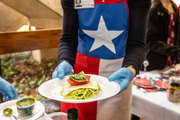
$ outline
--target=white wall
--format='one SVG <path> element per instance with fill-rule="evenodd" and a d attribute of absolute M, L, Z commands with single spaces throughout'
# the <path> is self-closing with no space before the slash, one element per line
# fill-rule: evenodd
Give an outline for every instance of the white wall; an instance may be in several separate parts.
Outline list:
<path fill-rule="evenodd" d="M 180 0 L 174 0 L 174 1 L 179 7 L 180 3 Z"/>

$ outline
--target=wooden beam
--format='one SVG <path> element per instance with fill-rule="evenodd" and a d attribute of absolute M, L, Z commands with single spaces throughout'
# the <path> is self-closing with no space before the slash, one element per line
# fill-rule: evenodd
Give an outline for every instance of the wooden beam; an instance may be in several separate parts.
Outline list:
<path fill-rule="evenodd" d="M 36 31 L 18 32 L 12 32 L 0 33 L 0 54 L 4 54 L 16 52 L 21 52 L 26 51 L 39 49 L 52 48 L 58 47 L 59 40 L 61 36 L 62 30 L 63 29 L 55 29 L 51 30 L 40 30 Z"/>

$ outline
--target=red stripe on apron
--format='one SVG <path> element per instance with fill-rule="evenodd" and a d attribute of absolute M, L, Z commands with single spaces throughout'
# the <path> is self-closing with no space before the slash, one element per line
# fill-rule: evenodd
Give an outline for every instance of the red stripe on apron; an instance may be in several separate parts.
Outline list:
<path fill-rule="evenodd" d="M 78 110 L 78 120 L 96 120 L 97 112 L 97 102 L 83 103 L 76 103 L 78 104 L 74 103 L 69 103 L 61 102 L 61 111 L 66 113 L 68 109 L 73 108 L 79 109 Z"/>
<path fill-rule="evenodd" d="M 83 103 L 69 103 L 61 102 L 61 111 L 63 112 L 67 112 L 67 110 L 71 108 L 75 108 L 78 109 L 79 120 L 96 120 L 97 112 L 97 102 Z M 87 74 L 99 74 L 99 65 L 100 59 L 92 57 L 90 57 L 81 53 L 78 52 L 76 56 L 76 61 L 74 67 L 74 73 L 78 73 L 82 71 L 82 70 Z"/>
<path fill-rule="evenodd" d="M 97 4 L 112 4 L 124 2 L 127 0 L 94 0 L 94 4 L 96 5 Z"/>
<path fill-rule="evenodd" d="M 93 57 L 88 56 L 83 54 L 79 52 L 77 52 L 76 59 L 76 61 L 74 65 L 74 73 L 78 73 L 82 71 L 83 69 L 84 73 L 89 74 L 99 74 L 99 67 L 100 59 Z"/>

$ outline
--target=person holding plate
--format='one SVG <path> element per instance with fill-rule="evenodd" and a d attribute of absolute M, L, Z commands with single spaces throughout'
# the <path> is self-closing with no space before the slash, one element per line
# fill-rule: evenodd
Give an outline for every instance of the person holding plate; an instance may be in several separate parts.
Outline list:
<path fill-rule="evenodd" d="M 73 108 L 77 108 L 79 113 L 79 120 L 129 120 L 131 116 L 131 95 L 132 97 L 131 89 L 132 83 L 131 81 L 138 72 L 145 57 L 146 46 L 145 43 L 145 34 L 146 22 L 149 6 L 150 8 L 150 0 L 88 0 L 88 3 L 84 2 L 86 5 L 82 4 L 82 8 L 78 9 L 74 9 L 74 3 L 77 3 L 72 0 L 61 0 L 63 11 L 63 31 L 62 36 L 59 43 L 59 48 L 58 52 L 59 64 L 56 68 L 52 75 L 52 78 L 58 78 L 62 79 L 64 76 L 72 74 L 72 70 L 74 70 L 74 73 L 78 73 L 82 71 L 87 74 L 94 74 L 103 76 L 108 77 L 109 81 L 114 81 L 119 84 L 121 89 L 118 95 L 107 99 L 94 102 L 86 103 L 78 103 L 80 104 L 73 103 L 69 103 L 61 102 L 61 108 L 62 112 L 67 112 L 68 109 Z"/>
<path fill-rule="evenodd" d="M 17 99 L 18 95 L 17 91 L 15 89 L 8 81 L 4 80 L 1 76 L 1 64 L 0 65 L 0 94 L 4 95 L 3 96 L 3 101 Z M 1 63 L 1 59 L 0 62 Z"/>

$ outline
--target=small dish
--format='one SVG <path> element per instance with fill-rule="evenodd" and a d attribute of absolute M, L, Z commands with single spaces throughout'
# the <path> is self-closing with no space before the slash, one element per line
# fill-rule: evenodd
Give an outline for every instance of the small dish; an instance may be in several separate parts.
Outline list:
<path fill-rule="evenodd" d="M 32 115 L 28 116 L 24 117 L 26 116 L 20 116 L 18 113 L 16 105 L 17 100 L 10 100 L 12 101 L 7 101 L 3 103 L 0 104 L 0 120 L 17 120 L 15 119 L 19 120 L 17 119 L 22 120 L 36 120 L 41 117 L 44 116 L 45 108 L 43 104 L 39 101 L 36 101 L 34 107 L 34 111 L 33 109 Z M 11 108 L 13 111 L 13 115 L 15 116 L 4 116 L 3 111 L 5 108 Z"/>
<path fill-rule="evenodd" d="M 30 116 L 33 112 L 35 101 L 35 99 L 33 98 L 23 98 L 19 100 L 16 102 L 16 104 L 17 110 L 19 115 L 22 116 Z"/>

